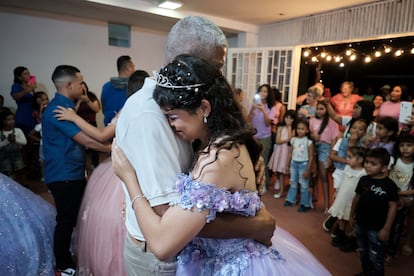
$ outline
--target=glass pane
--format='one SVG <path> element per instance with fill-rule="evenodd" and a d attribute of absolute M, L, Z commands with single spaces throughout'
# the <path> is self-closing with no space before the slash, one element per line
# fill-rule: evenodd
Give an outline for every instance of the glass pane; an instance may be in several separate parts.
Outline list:
<path fill-rule="evenodd" d="M 285 70 L 285 65 L 286 59 L 283 55 L 280 60 L 280 70 L 281 74 L 283 74 Z"/>
<path fill-rule="evenodd" d="M 108 23 L 108 44 L 112 46 L 130 48 L 130 26 L 128 25 L 112 23 Z"/>
<path fill-rule="evenodd" d="M 290 83 L 290 79 L 291 69 L 286 69 L 285 80 L 285 85 L 288 85 Z"/>
<path fill-rule="evenodd" d="M 290 50 L 289 49 L 287 56 L 287 64 L 286 66 L 290 68 L 292 67 L 292 56 L 293 52 Z"/>

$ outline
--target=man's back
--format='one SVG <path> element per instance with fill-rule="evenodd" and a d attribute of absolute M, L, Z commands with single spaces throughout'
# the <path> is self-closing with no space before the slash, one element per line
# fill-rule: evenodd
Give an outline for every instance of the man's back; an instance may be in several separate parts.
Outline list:
<path fill-rule="evenodd" d="M 104 84 L 101 95 L 102 111 L 104 115 L 104 123 L 105 127 L 109 122 L 110 123 L 112 119 L 122 108 L 127 98 L 127 85 L 128 79 L 124 78 L 114 77 L 116 78 L 111 78 L 111 80 Z"/>

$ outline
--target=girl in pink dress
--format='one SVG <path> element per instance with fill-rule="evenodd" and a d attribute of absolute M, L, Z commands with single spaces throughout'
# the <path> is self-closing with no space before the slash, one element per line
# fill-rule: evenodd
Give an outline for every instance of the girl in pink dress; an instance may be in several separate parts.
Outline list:
<path fill-rule="evenodd" d="M 280 188 L 279 193 L 274 194 L 274 198 L 279 198 L 283 196 L 284 190 L 284 179 L 287 172 L 289 168 L 288 160 L 289 146 L 288 144 L 290 140 L 294 135 L 294 126 L 296 115 L 296 110 L 288 110 L 285 115 L 283 121 L 278 124 L 277 127 L 276 143 L 275 143 L 273 152 L 268 163 L 268 167 L 273 173 L 277 174 L 278 177 L 276 181 L 275 187 L 279 186 Z"/>

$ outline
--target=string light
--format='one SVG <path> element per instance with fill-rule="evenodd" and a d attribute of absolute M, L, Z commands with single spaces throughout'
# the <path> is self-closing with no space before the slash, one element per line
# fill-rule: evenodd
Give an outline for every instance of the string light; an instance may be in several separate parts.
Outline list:
<path fill-rule="evenodd" d="M 356 42 L 354 44 L 346 44 L 342 46 L 346 49 L 337 51 L 341 48 L 341 44 L 328 46 L 320 49 L 317 47 L 310 47 L 303 50 L 303 56 L 305 60 L 308 59 L 314 63 L 325 62 L 335 62 L 341 67 L 345 66 L 347 62 L 354 62 L 358 60 L 367 63 L 371 62 L 389 54 L 395 57 L 399 57 L 408 54 L 414 55 L 414 37 L 409 37 L 409 46 L 404 48 L 395 47 L 396 40 L 370 41 L 370 43 L 377 43 L 378 46 L 370 47 L 371 51 L 367 48 L 367 44 L 363 47 L 365 42 Z M 366 50 L 361 50 L 361 48 Z M 330 50 L 335 49 L 337 50 Z"/>

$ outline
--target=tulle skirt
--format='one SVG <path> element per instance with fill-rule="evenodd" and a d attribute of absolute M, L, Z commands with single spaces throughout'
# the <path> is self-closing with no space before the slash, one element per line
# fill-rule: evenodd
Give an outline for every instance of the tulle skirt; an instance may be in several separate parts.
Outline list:
<path fill-rule="evenodd" d="M 258 248 L 248 244 L 244 247 L 246 252 L 238 252 L 238 247 L 224 240 L 217 240 L 217 244 L 211 249 L 215 251 L 216 259 L 211 263 L 212 255 L 207 258 L 199 258 L 197 253 L 191 255 L 192 259 L 184 264 L 179 262 L 176 275 L 184 276 L 197 275 L 258 275 L 262 276 L 269 275 L 291 275 L 304 276 L 313 275 L 318 276 L 331 275 L 319 261 L 305 248 L 303 244 L 285 230 L 278 227 L 277 228 L 272 239 L 272 246 L 273 252 L 267 252 L 270 254 L 263 254 L 267 249 L 263 248 L 261 252 L 254 252 Z M 247 258 L 240 257 L 244 255 L 250 256 Z M 243 269 L 239 270 L 240 265 Z"/>
<path fill-rule="evenodd" d="M 125 196 L 121 186 L 121 182 L 112 169 L 112 164 L 110 158 L 99 165 L 93 172 L 87 184 L 83 200 L 81 206 L 77 223 L 76 238 L 76 248 L 78 260 L 78 269 L 80 275 L 92 275 L 107 276 L 114 275 L 121 276 L 126 274 L 125 271 L 123 257 L 123 249 L 126 232 L 124 218 L 124 200 Z"/>
<path fill-rule="evenodd" d="M 54 275 L 54 264 L 53 241 L 54 228 L 56 223 L 56 212 L 54 207 L 46 201 L 6 176 L 0 173 L 0 256 L 0 275 Z"/>

